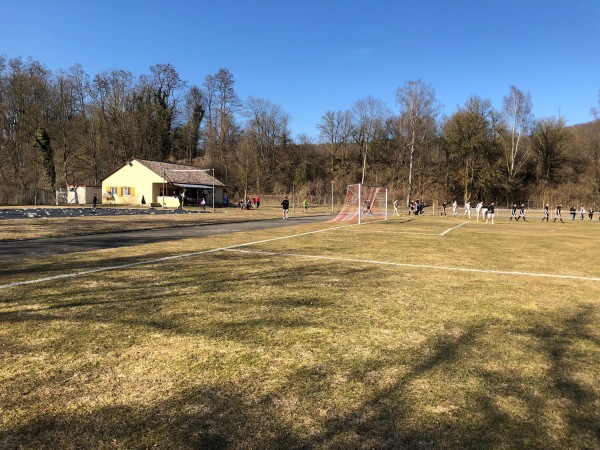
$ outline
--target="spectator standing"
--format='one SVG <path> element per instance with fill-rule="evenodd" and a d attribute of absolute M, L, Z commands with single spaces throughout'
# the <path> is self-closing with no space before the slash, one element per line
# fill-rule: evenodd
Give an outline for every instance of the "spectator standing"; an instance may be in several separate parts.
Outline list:
<path fill-rule="evenodd" d="M 593 219 L 593 215 L 594 211 L 593 207 L 590 207 L 588 211 L 589 220 L 592 220 Z"/>
<path fill-rule="evenodd" d="M 453 217 L 456 217 L 458 212 L 458 208 L 457 201 L 455 200 L 452 205 L 453 211 Z"/>
<path fill-rule="evenodd" d="M 580 220 L 584 220 L 584 215 L 585 217 L 586 210 L 584 206 L 581 206 L 580 213 Z"/>
<path fill-rule="evenodd" d="M 576 212 L 576 207 L 574 206 L 573 205 L 570 209 L 570 218 L 571 220 L 575 220 Z"/>

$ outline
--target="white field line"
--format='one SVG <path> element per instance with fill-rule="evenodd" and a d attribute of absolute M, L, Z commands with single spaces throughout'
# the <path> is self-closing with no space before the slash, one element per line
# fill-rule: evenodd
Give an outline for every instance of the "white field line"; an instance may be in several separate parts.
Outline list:
<path fill-rule="evenodd" d="M 108 271 L 125 269 L 138 266 L 155 264 L 173 260 L 186 258 L 248 246 L 308 235 L 326 232 L 354 226 L 358 224 L 349 224 L 329 228 L 296 234 L 244 243 L 231 246 L 218 248 L 195 252 L 186 253 L 165 257 L 112 266 L 108 266 L 65 274 L 61 274 L 53 276 L 28 280 L 19 281 L 0 285 L 0 289 L 4 289 L 21 286 L 81 276 Z"/>
<path fill-rule="evenodd" d="M 469 223 L 470 222 L 464 222 L 454 227 L 452 227 L 448 229 L 441 233 L 440 232 L 440 236 L 444 236 L 445 235 L 451 231 L 456 229 L 460 227 Z"/>
<path fill-rule="evenodd" d="M 498 270 L 490 269 L 481 269 L 423 264 L 399 263 L 395 262 L 371 260 L 315 255 L 311 255 L 292 253 L 283 253 L 263 251 L 244 250 L 232 248 L 224 249 L 226 251 L 269 256 L 280 256 L 311 259 L 358 263 L 397 267 L 403 267 L 421 269 L 429 269 L 449 271 L 468 272 L 475 273 L 535 277 L 546 278 L 567 279 L 600 282 L 600 277 L 590 277 L 570 275 L 552 274 L 527 272 Z"/>
<path fill-rule="evenodd" d="M 260 240 L 229 246 L 153 259 L 113 266 L 108 266 L 77 272 L 21 281 L 0 285 L 0 289 L 4 289 L 33 284 L 70 278 L 108 271 L 124 269 L 139 266 L 155 264 L 174 260 L 188 258 L 223 251 L 244 251 L 236 249 L 243 247 L 320 233 L 358 226 L 358 224 L 348 224 L 329 228 L 279 237 Z M 569 279 L 593 281 L 600 281 L 600 278 L 550 274 L 545 274 L 476 269 L 454 267 L 386 262 L 371 260 L 352 259 L 326 256 L 315 256 L 289 253 L 273 253 L 247 250 L 246 253 L 266 254 L 328 260 L 353 262 L 403 267 L 483 273 L 487 273 L 507 275 L 516 275 L 551 278 Z M 381 221 L 373 221 L 361 224 L 365 225 Z"/>
<path fill-rule="evenodd" d="M 401 231 L 392 231 L 374 230 L 370 230 L 369 233 L 378 233 L 390 235 L 410 235 L 431 236 L 440 236 L 440 234 L 438 233 L 423 233 L 419 232 Z M 354 231 L 359 232 L 362 230 L 351 230 Z"/>
<path fill-rule="evenodd" d="M 402 235 L 409 235 L 432 236 L 444 236 L 450 232 L 456 229 L 469 223 L 470 222 L 464 222 L 458 225 L 447 229 L 441 233 L 424 233 L 420 232 L 400 231 L 389 231 L 379 230 L 369 230 L 369 233 L 381 233 L 391 235 L 399 234 Z M 357 232 L 362 231 L 358 229 L 352 230 Z"/>

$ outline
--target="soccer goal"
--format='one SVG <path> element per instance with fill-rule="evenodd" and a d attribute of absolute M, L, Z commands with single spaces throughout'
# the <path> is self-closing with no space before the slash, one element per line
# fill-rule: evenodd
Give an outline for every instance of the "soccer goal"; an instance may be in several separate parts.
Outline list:
<path fill-rule="evenodd" d="M 340 212 L 331 222 L 353 221 L 357 220 L 358 224 L 371 219 L 388 220 L 387 198 L 388 194 L 387 188 L 379 186 L 372 186 L 361 184 L 348 185 L 347 192 L 344 203 Z"/>

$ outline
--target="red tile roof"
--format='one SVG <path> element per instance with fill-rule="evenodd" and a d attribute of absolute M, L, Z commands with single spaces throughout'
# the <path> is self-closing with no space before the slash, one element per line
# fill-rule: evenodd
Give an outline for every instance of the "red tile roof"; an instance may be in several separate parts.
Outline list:
<path fill-rule="evenodd" d="M 203 170 L 197 167 L 185 165 L 136 159 L 134 160 L 146 167 L 161 177 L 164 177 L 167 182 L 172 183 L 191 184 L 212 185 L 214 179 L 214 186 L 227 186 L 211 176 L 212 169 L 209 169 L 206 172 L 197 170 Z"/>

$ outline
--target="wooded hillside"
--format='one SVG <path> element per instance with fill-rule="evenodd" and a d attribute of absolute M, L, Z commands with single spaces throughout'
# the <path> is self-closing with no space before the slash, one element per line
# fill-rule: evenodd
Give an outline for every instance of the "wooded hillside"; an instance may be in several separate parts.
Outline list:
<path fill-rule="evenodd" d="M 137 78 L 128 70 L 115 70 L 89 75 L 78 65 L 54 73 L 41 62 L 0 56 L 0 205 L 54 203 L 53 190 L 70 185 L 99 185 L 103 178 L 132 158 L 192 164 L 201 168 L 214 168 L 216 177 L 227 184 L 231 200 L 254 195 L 285 194 L 294 189 L 298 196 L 309 196 L 312 202 L 329 201 L 332 187 L 338 200 L 344 195 L 347 184 L 360 182 L 389 186 L 393 198 L 400 198 L 402 204 L 419 197 L 429 203 L 445 201 L 494 201 L 501 205 L 519 201 L 538 208 L 544 203 L 600 205 L 600 120 L 566 128 L 564 117 L 533 118 L 531 96 L 510 85 L 501 110 L 494 109 L 490 101 L 474 94 L 462 107 L 445 115 L 435 97 L 435 89 L 421 80 L 408 81 L 397 88 L 395 109 L 372 97 L 359 99 L 346 111 L 325 111 L 315 127 L 318 138 L 290 135 L 290 116 L 283 107 L 263 98 L 240 99 L 236 93 L 234 75 L 225 68 L 206 76 L 202 86 L 188 85 L 171 64 L 157 64 Z M 590 98 L 590 108 L 599 100 Z"/>

